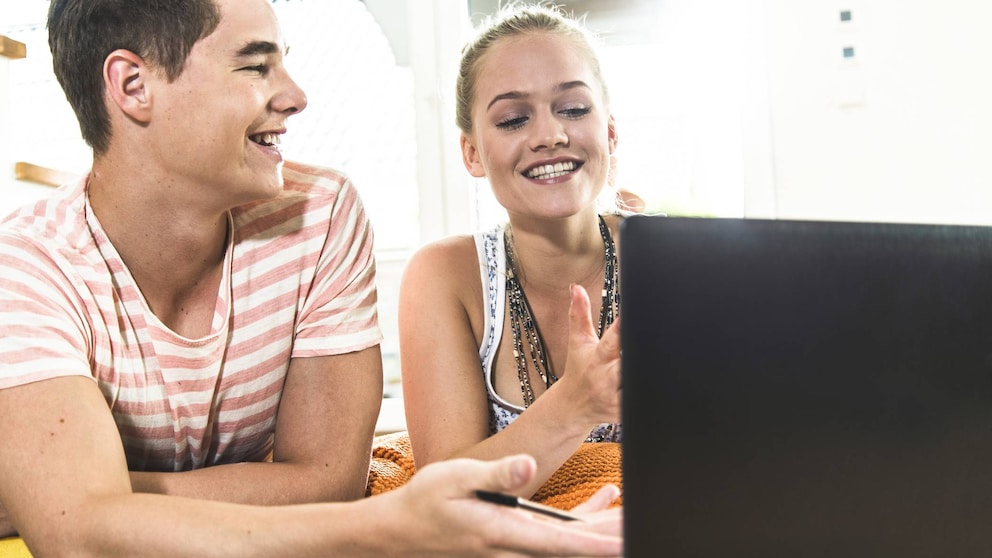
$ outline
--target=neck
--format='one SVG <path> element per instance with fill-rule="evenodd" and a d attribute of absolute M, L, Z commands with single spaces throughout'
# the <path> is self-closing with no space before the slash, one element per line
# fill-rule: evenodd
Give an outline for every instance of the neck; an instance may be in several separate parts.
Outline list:
<path fill-rule="evenodd" d="M 94 164 L 87 188 L 90 206 L 154 312 L 161 318 L 177 307 L 194 292 L 202 294 L 210 291 L 219 280 L 221 265 L 225 258 L 228 230 L 228 210 L 205 210 L 185 201 L 176 193 L 184 191 L 172 183 L 131 171 L 122 175 L 114 171 L 120 166 Z"/>
<path fill-rule="evenodd" d="M 514 245 L 511 226 L 505 239 L 508 273 L 506 282 L 508 314 L 513 338 L 514 358 L 525 408 L 535 400 L 536 394 L 532 386 L 530 368 L 537 372 L 546 389 L 559 378 L 553 371 L 553 355 L 548 351 L 548 347 L 562 346 L 562 340 L 567 331 L 562 329 L 562 320 L 553 318 L 555 311 L 548 308 L 568 307 L 570 295 L 567 290 L 556 286 L 544 292 L 533 287 L 542 283 L 531 280 L 530 295 L 525 295 L 523 291 L 524 279 Z M 589 292 L 603 292 L 600 304 L 597 332 L 601 337 L 605 330 L 614 320 L 619 307 L 617 264 L 615 248 L 608 228 L 597 218 L 596 229 L 599 233 L 601 247 L 594 257 L 598 259 L 597 271 L 586 281 L 565 281 L 580 284 Z M 552 316 L 552 339 L 558 339 L 546 347 L 534 309 L 543 307 L 543 317 Z M 552 280 L 557 277 L 560 286 L 561 277 L 552 276 Z M 558 364 L 564 366 L 564 358 Z"/>
<path fill-rule="evenodd" d="M 530 289 L 547 290 L 551 292 L 567 292 L 567 285 L 594 283 L 602 280 L 604 268 L 604 242 L 599 226 L 599 215 L 592 214 L 580 224 L 574 220 L 566 223 L 540 224 L 536 226 L 529 221 L 517 222 L 512 220 L 507 229 L 513 258 L 522 284 Z"/>
<path fill-rule="evenodd" d="M 107 233 L 118 247 L 132 245 L 141 250 L 152 248 L 159 253 L 168 252 L 187 255 L 183 259 L 209 259 L 216 254 L 226 238 L 227 230 L 227 210 L 198 208 L 181 198 L 171 196 L 170 192 L 176 192 L 174 185 L 162 182 L 135 181 L 133 177 L 125 184 L 95 170 L 91 175 L 87 189 L 90 204 Z M 161 190 L 153 194 L 149 195 L 149 190 Z"/>

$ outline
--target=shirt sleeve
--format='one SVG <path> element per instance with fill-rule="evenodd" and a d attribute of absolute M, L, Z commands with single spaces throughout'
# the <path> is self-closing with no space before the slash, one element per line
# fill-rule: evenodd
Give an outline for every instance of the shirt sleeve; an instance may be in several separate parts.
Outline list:
<path fill-rule="evenodd" d="M 77 286 L 66 271 L 68 265 L 57 251 L 47 250 L 35 242 L 16 234 L 0 234 L 0 389 L 63 376 L 80 376 L 93 377 L 89 361 L 89 336 L 82 302 L 76 292 Z"/>
<path fill-rule="evenodd" d="M 311 291 L 303 303 L 292 356 L 307 357 L 356 351 L 376 345 L 383 340 L 377 314 L 377 297 L 375 277 L 375 260 L 373 248 L 373 231 L 360 198 L 351 181 L 345 178 L 331 209 L 322 251 L 319 256 Z"/>

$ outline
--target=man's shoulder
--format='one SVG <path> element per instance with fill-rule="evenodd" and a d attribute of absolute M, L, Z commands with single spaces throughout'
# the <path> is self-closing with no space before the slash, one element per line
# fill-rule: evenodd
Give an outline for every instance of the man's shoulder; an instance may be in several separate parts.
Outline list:
<path fill-rule="evenodd" d="M 74 246 L 89 239 L 82 236 L 85 226 L 83 185 L 70 184 L 53 191 L 47 196 L 19 207 L 0 219 L 0 242 L 6 243 L 15 242 L 24 242 L 37 245 L 52 244 L 63 249 Z"/>

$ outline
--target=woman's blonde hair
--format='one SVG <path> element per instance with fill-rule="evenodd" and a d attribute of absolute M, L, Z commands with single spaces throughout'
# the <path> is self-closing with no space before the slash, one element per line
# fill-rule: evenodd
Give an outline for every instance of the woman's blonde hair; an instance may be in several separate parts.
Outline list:
<path fill-rule="evenodd" d="M 599 42 L 596 36 L 586 29 L 581 20 L 569 16 L 557 5 L 541 3 L 528 5 L 518 2 L 511 2 L 501 7 L 498 12 L 489 17 L 478 27 L 476 36 L 463 49 L 456 84 L 456 123 L 463 133 L 470 134 L 473 127 L 471 110 L 482 60 L 493 44 L 503 38 L 533 33 L 551 33 L 571 39 L 579 49 L 585 53 L 594 75 L 602 89 L 605 103 L 609 104 L 607 87 L 603 77 L 596 48 Z"/>

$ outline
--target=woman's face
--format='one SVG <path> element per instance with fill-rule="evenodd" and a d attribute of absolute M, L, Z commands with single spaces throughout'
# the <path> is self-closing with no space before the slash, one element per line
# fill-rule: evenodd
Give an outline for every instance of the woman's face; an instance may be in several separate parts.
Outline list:
<path fill-rule="evenodd" d="M 616 134 L 601 86 L 584 52 L 570 38 L 548 33 L 534 33 L 499 39 L 482 58 L 472 108 L 473 131 L 461 139 L 464 163 L 472 176 L 488 178 L 496 198 L 509 213 L 548 218 L 563 218 L 595 206 L 595 200 L 607 181 L 611 153 L 615 148 Z"/>

